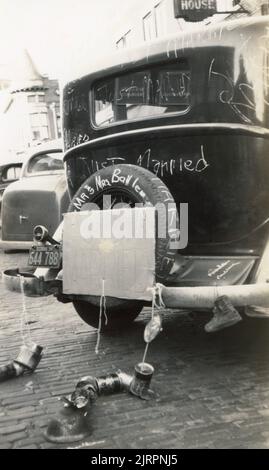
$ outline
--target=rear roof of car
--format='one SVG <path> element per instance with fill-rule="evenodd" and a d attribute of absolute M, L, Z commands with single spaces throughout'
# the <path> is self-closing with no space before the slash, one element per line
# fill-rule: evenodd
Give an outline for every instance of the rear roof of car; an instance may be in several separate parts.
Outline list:
<path fill-rule="evenodd" d="M 251 35 L 251 30 L 255 32 L 257 25 L 265 26 L 268 25 L 268 17 L 262 17 L 247 17 L 231 21 L 221 22 L 214 25 L 202 25 L 194 29 L 167 36 L 161 39 L 157 39 L 150 42 L 144 43 L 138 47 L 132 48 L 123 48 L 107 56 L 104 56 L 98 60 L 91 61 L 91 57 L 89 55 L 86 60 L 79 60 L 79 67 L 73 67 L 71 76 L 67 77 L 63 85 L 65 86 L 69 83 L 77 80 L 92 74 L 98 74 L 102 71 L 103 77 L 113 69 L 125 69 L 126 65 L 131 64 L 135 64 L 142 61 L 147 62 L 150 57 L 157 56 L 163 54 L 173 59 L 178 58 L 178 52 L 200 47 L 215 46 L 235 46 L 235 37 L 241 36 L 245 32 Z"/>

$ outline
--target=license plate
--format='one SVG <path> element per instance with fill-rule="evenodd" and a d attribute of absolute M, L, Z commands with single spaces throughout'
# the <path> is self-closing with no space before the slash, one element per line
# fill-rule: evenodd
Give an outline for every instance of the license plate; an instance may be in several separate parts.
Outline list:
<path fill-rule="evenodd" d="M 62 251 L 60 245 L 49 245 L 45 246 L 35 246 L 31 248 L 29 252 L 28 265 L 38 267 L 48 267 L 59 268 L 61 264 L 62 256 Z"/>

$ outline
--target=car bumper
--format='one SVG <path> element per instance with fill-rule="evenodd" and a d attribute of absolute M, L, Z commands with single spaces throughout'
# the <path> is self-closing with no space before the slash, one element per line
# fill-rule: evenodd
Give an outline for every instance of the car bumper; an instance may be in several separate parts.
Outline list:
<path fill-rule="evenodd" d="M 168 287 L 158 284 L 158 295 L 160 295 L 159 303 L 165 308 L 171 308 L 193 310 L 212 310 L 217 299 L 222 296 L 227 296 L 235 307 L 248 307 L 250 315 L 251 316 L 250 310 L 259 307 L 259 314 L 263 313 L 263 316 L 269 315 L 269 283 L 259 283 L 255 284 L 234 285 L 224 286 L 182 287 Z M 48 295 L 51 286 L 55 287 L 53 281 L 57 280 L 58 288 L 62 284 L 58 275 L 58 270 L 54 270 L 53 274 L 48 281 L 33 268 L 30 273 L 29 267 L 19 271 L 18 269 L 14 270 L 6 270 L 3 274 L 3 280 L 7 290 L 21 292 L 21 278 L 24 278 L 24 282 L 25 294 L 29 296 L 39 296 Z"/>
<path fill-rule="evenodd" d="M 269 283 L 258 283 L 256 284 L 233 285 L 221 286 L 175 287 L 169 287 L 161 286 L 160 292 L 164 305 L 169 308 L 180 308 L 194 310 L 210 310 L 214 307 L 216 299 L 223 296 L 228 296 L 234 307 L 258 306 L 262 308 L 269 308 Z"/>
<path fill-rule="evenodd" d="M 29 250 L 33 245 L 33 241 L 10 241 L 0 240 L 0 249 L 1 249 L 5 251 L 12 250 Z"/>

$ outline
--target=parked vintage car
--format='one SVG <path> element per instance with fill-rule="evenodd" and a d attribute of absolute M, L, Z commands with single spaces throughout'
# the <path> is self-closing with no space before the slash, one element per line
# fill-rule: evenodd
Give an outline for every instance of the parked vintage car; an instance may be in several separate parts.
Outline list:
<path fill-rule="evenodd" d="M 116 57 L 90 73 L 87 67 L 65 86 L 63 96 L 64 158 L 66 165 L 68 185 L 72 200 L 67 218 L 85 210 L 91 201 L 102 207 L 102 197 L 110 194 L 113 201 L 156 205 L 174 201 L 181 217 L 181 203 L 188 203 L 188 245 L 183 249 L 171 249 L 171 239 L 156 240 L 156 281 L 162 284 L 161 291 L 164 304 L 170 308 L 213 310 L 213 323 L 208 324 L 207 331 L 213 331 L 236 323 L 240 318 L 234 307 L 243 309 L 250 315 L 269 316 L 269 76 L 268 72 L 269 54 L 269 16 L 241 19 L 201 28 L 151 43 L 134 50 L 122 50 Z M 48 289 L 52 278 L 58 282 L 58 300 L 72 302 L 79 315 L 89 324 L 98 327 L 105 288 L 95 297 L 87 270 L 96 265 L 96 253 L 89 254 L 89 245 L 78 237 L 64 237 L 63 254 L 67 254 L 67 262 L 52 271 L 62 240 L 62 230 L 60 226 L 54 237 L 56 243 L 50 243 L 43 229 L 39 230 L 36 238 L 44 242 L 42 247 L 37 246 L 31 255 L 32 264 L 39 267 L 28 284 L 29 291 L 40 293 L 40 283 Z M 126 300 L 116 296 L 106 301 L 106 326 L 117 325 L 133 320 L 144 306 L 138 296 Z M 4 276 L 8 284 L 15 289 L 18 272 L 10 270 Z M 84 247 L 84 256 L 77 262 L 76 254 L 80 245 Z M 83 280 L 78 289 L 77 277 Z"/>
<path fill-rule="evenodd" d="M 1 164 L 0 169 L 0 209 L 1 211 L 2 200 L 4 191 L 7 187 L 10 184 L 16 181 L 20 178 L 22 163 L 18 162 L 6 162 L 5 164 Z"/>
<path fill-rule="evenodd" d="M 36 225 L 41 224 L 46 225 L 50 231 L 54 232 L 62 219 L 62 214 L 68 208 L 69 200 L 64 169 L 63 156 L 61 140 L 43 144 L 35 148 L 23 165 L 20 179 L 8 186 L 4 194 L 2 204 L 2 239 L 0 243 L 0 247 L 5 250 L 14 249 L 28 249 L 32 244 L 33 234 L 33 229 Z"/>

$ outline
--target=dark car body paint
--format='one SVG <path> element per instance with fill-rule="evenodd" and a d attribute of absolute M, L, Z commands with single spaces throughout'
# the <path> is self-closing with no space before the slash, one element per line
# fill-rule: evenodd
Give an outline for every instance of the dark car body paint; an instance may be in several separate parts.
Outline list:
<path fill-rule="evenodd" d="M 202 284 L 216 282 L 208 274 L 211 268 L 219 269 L 214 256 L 226 257 L 229 261 L 234 256 L 241 256 L 241 270 L 236 279 L 232 278 L 233 268 L 224 275 L 225 283 L 242 283 L 254 276 L 260 259 L 268 242 L 269 226 L 269 90 L 269 50 L 268 17 L 229 22 L 183 34 L 144 46 L 136 50 L 119 53 L 113 64 L 68 83 L 64 88 L 63 105 L 64 140 L 69 192 L 72 196 L 88 176 L 105 166 L 120 163 L 131 163 L 148 169 L 161 178 L 170 189 L 178 205 L 182 202 L 189 202 L 189 245 L 181 254 L 192 257 L 211 257 L 211 267 L 204 262 L 204 270 L 199 263 L 199 274 Z M 168 114 L 129 121 L 124 121 L 97 128 L 93 120 L 93 85 L 99 80 L 160 65 L 174 63 L 181 60 L 187 61 L 191 75 L 191 103 L 187 112 Z M 194 276 L 193 285 L 199 285 L 198 278 Z M 243 261 L 243 256 L 250 256 L 249 260 Z"/>

